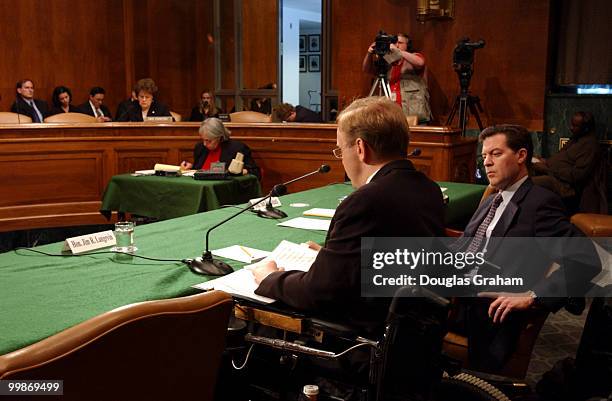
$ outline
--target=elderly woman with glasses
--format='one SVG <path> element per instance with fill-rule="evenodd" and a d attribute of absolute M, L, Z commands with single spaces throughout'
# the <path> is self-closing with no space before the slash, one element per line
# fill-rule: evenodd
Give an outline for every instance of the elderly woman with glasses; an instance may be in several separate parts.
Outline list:
<path fill-rule="evenodd" d="M 201 123 L 199 132 L 202 142 L 196 144 L 194 148 L 194 163 L 184 161 L 180 164 L 182 169 L 198 169 L 209 170 L 212 163 L 223 162 L 228 166 L 238 153 L 243 154 L 244 169 L 243 167 L 242 175 L 253 174 L 259 179 L 260 173 L 259 169 L 252 157 L 250 148 L 242 142 L 230 138 L 230 132 L 218 118 L 210 118 Z"/>

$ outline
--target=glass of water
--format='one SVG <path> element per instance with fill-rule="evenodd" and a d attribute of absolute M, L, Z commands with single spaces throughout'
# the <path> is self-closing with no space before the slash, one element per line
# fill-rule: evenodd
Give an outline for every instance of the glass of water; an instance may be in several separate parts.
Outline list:
<path fill-rule="evenodd" d="M 116 222 L 114 231 L 116 239 L 116 246 L 112 247 L 110 251 L 125 253 L 133 253 L 138 249 L 134 244 L 134 229 L 135 225 L 134 222 L 128 221 Z"/>

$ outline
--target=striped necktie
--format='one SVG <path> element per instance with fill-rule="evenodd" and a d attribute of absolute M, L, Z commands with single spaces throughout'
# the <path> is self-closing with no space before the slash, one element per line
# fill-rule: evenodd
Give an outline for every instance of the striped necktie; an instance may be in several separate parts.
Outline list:
<path fill-rule="evenodd" d="M 481 247 L 482 243 L 486 236 L 486 232 L 494 217 L 497 209 L 503 200 L 503 199 L 500 191 L 495 197 L 486 216 L 479 226 L 469 246 L 468 247 L 467 252 L 476 253 Z"/>
<path fill-rule="evenodd" d="M 34 101 L 33 100 L 29 100 L 28 103 L 32 108 L 34 111 L 33 115 L 35 124 L 36 123 L 41 123 L 42 121 L 42 116 L 41 114 L 35 105 Z"/>

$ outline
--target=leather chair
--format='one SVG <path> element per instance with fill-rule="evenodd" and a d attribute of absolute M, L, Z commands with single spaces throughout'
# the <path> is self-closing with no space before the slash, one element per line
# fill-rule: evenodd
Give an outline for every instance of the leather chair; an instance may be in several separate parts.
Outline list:
<path fill-rule="evenodd" d="M 235 112 L 230 114 L 230 122 L 235 123 L 267 123 L 271 122 L 271 118 L 267 115 L 262 113 L 251 111 L 241 111 L 239 112 Z"/>
<path fill-rule="evenodd" d="M 142 302 L 129 305 L 104 313 L 22 349 L 0 356 L 0 380 L 59 379 L 64 380 L 64 400 L 212 400 L 222 353 L 224 348 L 227 325 L 233 302 L 229 295 L 219 290 L 180 298 Z"/>
<path fill-rule="evenodd" d="M 175 122 L 179 122 L 182 121 L 182 115 L 176 112 L 172 111 L 170 111 L 171 116 L 174 118 Z"/>
<path fill-rule="evenodd" d="M 11 112 L 0 112 L 0 123 L 7 124 L 32 123 L 32 119 L 28 116 Z"/>
<path fill-rule="evenodd" d="M 603 214 L 581 213 L 577 213 L 571 217 L 571 223 L 578 227 L 587 237 L 612 237 L 612 216 Z"/>
<path fill-rule="evenodd" d="M 80 113 L 70 112 L 68 113 L 59 113 L 48 117 L 44 119 L 44 123 L 93 123 L 97 122 L 96 118 L 92 116 L 86 114 Z"/>

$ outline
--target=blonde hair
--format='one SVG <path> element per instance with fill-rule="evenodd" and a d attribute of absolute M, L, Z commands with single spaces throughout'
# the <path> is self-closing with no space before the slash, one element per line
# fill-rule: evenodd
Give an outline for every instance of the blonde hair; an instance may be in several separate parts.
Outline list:
<path fill-rule="evenodd" d="M 337 120 L 339 130 L 343 131 L 351 141 L 361 138 L 370 146 L 376 155 L 384 158 L 407 157 L 407 149 L 409 141 L 409 127 L 406 117 L 398 104 L 385 97 L 367 97 L 354 101 L 338 115 Z"/>

